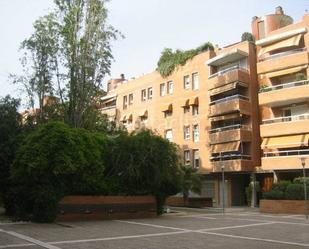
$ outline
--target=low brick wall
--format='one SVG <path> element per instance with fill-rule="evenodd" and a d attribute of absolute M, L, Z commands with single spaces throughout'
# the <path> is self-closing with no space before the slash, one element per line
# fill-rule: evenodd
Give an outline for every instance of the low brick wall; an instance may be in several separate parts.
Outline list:
<path fill-rule="evenodd" d="M 152 196 L 65 196 L 60 202 L 58 206 L 58 212 L 57 221 L 72 221 L 91 220 L 114 219 L 124 219 L 143 218 L 147 218 L 156 217 L 156 199 Z"/>
<path fill-rule="evenodd" d="M 264 200 L 260 200 L 260 212 L 263 213 L 267 213 L 286 214 L 305 214 L 305 202 L 301 200 L 266 200 L 262 199 Z M 308 203 L 308 208 L 309 206 L 309 201 Z"/>
<path fill-rule="evenodd" d="M 211 198 L 193 197 L 191 198 L 189 198 L 187 207 L 194 207 L 198 208 L 207 207 L 212 207 L 212 200 Z M 173 196 L 166 199 L 166 205 L 178 207 L 183 207 L 185 206 L 183 197 L 175 197 Z"/>

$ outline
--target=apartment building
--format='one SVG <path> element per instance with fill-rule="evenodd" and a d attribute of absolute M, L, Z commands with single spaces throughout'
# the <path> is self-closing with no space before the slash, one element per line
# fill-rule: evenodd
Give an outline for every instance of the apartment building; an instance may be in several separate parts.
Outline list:
<path fill-rule="evenodd" d="M 309 37 L 308 31 L 309 27 L 309 16 L 307 13 L 300 22 L 294 23 L 291 18 L 285 15 L 280 7 L 276 11 L 276 15 L 270 15 L 265 18 L 254 18 L 252 25 L 253 34 L 256 38 L 257 58 L 257 70 L 259 89 L 258 97 L 259 101 L 260 117 L 261 153 L 261 165 L 256 167 L 257 177 L 265 182 L 263 184 L 265 191 L 270 185 L 266 183 L 279 179 L 292 179 L 300 174 L 301 164 L 300 157 L 308 158 L 309 154 L 308 140 L 309 136 L 309 82 L 307 77 L 308 73 L 308 57 Z"/>
<path fill-rule="evenodd" d="M 309 85 L 307 80 L 308 53 L 306 48 L 309 43 L 307 29 L 309 22 L 309 15 L 305 15 L 301 22 L 293 24 L 293 20 L 278 7 L 276 13 L 262 17 L 254 17 L 252 23 L 252 32 L 256 40 L 256 43 L 245 41 L 199 54 L 182 66 L 180 66 L 169 76 L 164 78 L 156 71 L 134 79 L 126 80 L 123 75 L 118 79 L 108 81 L 108 94 L 101 99 L 101 110 L 119 125 L 123 125 L 130 131 L 143 128 L 149 128 L 169 140 L 179 145 L 184 164 L 198 169 L 203 176 L 203 188 L 201 196 L 212 197 L 215 205 L 237 206 L 246 204 L 245 191 L 252 177 L 260 181 L 264 190 L 268 190 L 274 180 L 281 179 L 290 179 L 300 174 L 300 157 L 309 155 L 308 141 L 309 137 L 309 113 L 308 109 Z M 223 185 L 221 177 L 225 171 L 226 180 L 224 186 L 227 193 L 223 198 L 221 192 Z"/>

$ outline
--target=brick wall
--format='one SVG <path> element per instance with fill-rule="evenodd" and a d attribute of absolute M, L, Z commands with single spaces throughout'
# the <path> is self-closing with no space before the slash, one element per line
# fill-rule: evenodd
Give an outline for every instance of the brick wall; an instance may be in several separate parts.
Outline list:
<path fill-rule="evenodd" d="M 304 214 L 305 212 L 305 202 L 301 200 L 260 200 L 260 212 L 263 213 L 292 214 Z M 308 208 L 309 206 L 309 201 L 308 203 Z"/>

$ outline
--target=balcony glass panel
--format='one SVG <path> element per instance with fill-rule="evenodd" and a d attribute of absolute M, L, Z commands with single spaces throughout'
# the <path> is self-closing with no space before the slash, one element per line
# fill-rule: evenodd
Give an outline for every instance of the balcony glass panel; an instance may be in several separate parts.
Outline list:
<path fill-rule="evenodd" d="M 273 91 L 287 88 L 295 87 L 300 86 L 307 85 L 309 84 L 309 80 L 304 80 L 300 81 L 297 81 L 284 84 L 277 85 L 268 87 L 261 87 L 259 91 L 260 93 L 265 92 Z"/>
<path fill-rule="evenodd" d="M 238 99 L 247 100 L 248 102 L 249 98 L 248 97 L 241 95 L 238 94 L 234 95 L 223 98 L 210 102 L 209 105 L 213 105 L 218 104 L 224 102 L 230 101 L 231 100 Z"/>
<path fill-rule="evenodd" d="M 309 118 L 309 113 L 307 113 L 305 114 L 292 116 L 280 117 L 271 119 L 267 119 L 262 121 L 262 124 L 269 124 L 285 122 L 297 121 L 304 120 L 308 120 Z"/>

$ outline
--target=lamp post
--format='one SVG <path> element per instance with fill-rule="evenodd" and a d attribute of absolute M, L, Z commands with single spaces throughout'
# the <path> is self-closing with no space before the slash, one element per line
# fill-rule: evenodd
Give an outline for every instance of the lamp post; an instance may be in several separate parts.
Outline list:
<path fill-rule="evenodd" d="M 224 169 L 224 165 L 221 165 L 222 177 L 222 211 L 224 215 L 225 212 L 225 182 Z"/>
<path fill-rule="evenodd" d="M 303 157 L 299 158 L 301 159 L 301 161 L 303 169 L 303 179 L 304 191 L 305 207 L 305 214 L 307 220 L 308 218 L 308 211 L 307 196 L 307 192 L 306 181 L 305 176 L 306 178 L 305 169 L 305 160 L 307 160 Z"/>

